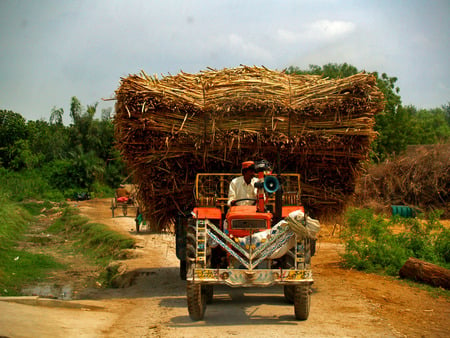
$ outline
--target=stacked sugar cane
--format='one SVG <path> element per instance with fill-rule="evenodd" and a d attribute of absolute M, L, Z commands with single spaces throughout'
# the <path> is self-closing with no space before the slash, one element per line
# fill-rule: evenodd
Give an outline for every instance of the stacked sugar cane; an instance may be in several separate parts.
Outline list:
<path fill-rule="evenodd" d="M 195 74 L 181 73 L 159 79 L 143 73 L 123 78 L 116 94 L 115 133 L 118 147 L 140 188 L 139 196 L 147 217 L 155 227 L 164 228 L 178 211 L 188 210 L 193 204 L 192 192 L 195 175 L 199 172 L 239 172 L 240 163 L 245 160 L 265 159 L 275 164 L 279 152 L 282 172 L 297 172 L 302 174 L 303 186 L 303 203 L 318 217 L 327 212 L 340 210 L 354 190 L 354 182 L 361 169 L 361 162 L 367 159 L 370 144 L 376 135 L 373 129 L 375 115 L 383 110 L 383 96 L 376 86 L 376 79 L 371 75 L 362 73 L 342 79 L 332 80 L 310 75 L 292 75 L 263 68 L 242 66 L 234 69 L 215 70 L 211 69 Z"/>

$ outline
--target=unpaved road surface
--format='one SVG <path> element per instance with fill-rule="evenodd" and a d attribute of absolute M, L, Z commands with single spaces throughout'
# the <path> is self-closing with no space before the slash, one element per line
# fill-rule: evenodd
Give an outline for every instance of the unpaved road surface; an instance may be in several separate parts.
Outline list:
<path fill-rule="evenodd" d="M 171 234 L 152 234 L 144 229 L 140 234 L 135 234 L 133 212 L 129 212 L 129 217 L 121 217 L 111 218 L 110 200 L 91 200 L 76 204 L 81 212 L 93 221 L 106 224 L 117 231 L 126 233 L 136 238 L 138 245 L 132 259 L 124 261 L 127 273 L 123 284 L 127 287 L 116 289 L 87 289 L 80 293 L 81 299 L 70 301 L 54 301 L 52 305 L 47 304 L 27 305 L 0 301 L 0 336 L 15 337 L 238 337 L 283 337 L 287 336 L 334 337 L 450 337 L 450 305 L 449 301 L 395 279 L 341 269 L 339 265 L 339 251 L 343 249 L 336 239 L 330 235 L 332 228 L 323 227 L 316 255 L 313 259 L 314 285 L 310 316 L 307 321 L 300 322 L 295 320 L 293 306 L 285 302 L 281 287 L 242 289 L 223 287 L 215 288 L 213 304 L 208 305 L 204 320 L 199 322 L 191 322 L 186 308 L 185 283 L 179 279 L 178 262 L 175 256 L 175 240 Z"/>

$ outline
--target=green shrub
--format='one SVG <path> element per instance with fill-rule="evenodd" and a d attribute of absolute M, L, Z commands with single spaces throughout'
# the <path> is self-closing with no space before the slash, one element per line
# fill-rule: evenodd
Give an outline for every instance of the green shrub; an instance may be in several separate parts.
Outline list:
<path fill-rule="evenodd" d="M 435 245 L 435 250 L 438 257 L 441 257 L 444 262 L 448 265 L 450 265 L 450 229 L 443 229 L 441 233 L 440 232 L 436 238 Z"/>
<path fill-rule="evenodd" d="M 444 266 L 448 265 L 449 252 L 450 246 L 449 242 L 450 232 L 439 223 L 439 213 L 431 213 L 426 220 L 411 218 L 404 218 L 397 216 L 387 219 L 380 215 L 375 215 L 372 210 L 352 208 L 346 213 L 346 226 L 342 234 L 345 244 L 345 251 L 343 255 L 345 266 L 368 271 L 381 271 L 391 275 L 397 275 L 399 270 L 410 256 Z M 403 230 L 398 234 L 394 234 L 392 230 L 393 226 Z"/>
<path fill-rule="evenodd" d="M 58 201 L 62 201 L 63 197 L 62 193 L 49 185 L 48 181 L 40 174 L 39 170 L 34 169 L 32 170 L 25 170 L 18 172 L 10 171 L 0 167 L 0 191 L 5 195 L 7 195 L 10 200 L 17 201 L 22 201 L 32 199 Z"/>
<path fill-rule="evenodd" d="M 31 215 L 25 210 L 21 208 L 15 203 L 11 201 L 4 195 L 0 195 L 0 202 L 2 206 L 0 209 L 0 249 L 4 252 L 12 247 L 16 241 L 20 239 L 23 233 L 29 225 L 33 219 Z"/>
<path fill-rule="evenodd" d="M 99 182 L 100 181 L 96 181 L 92 184 L 91 189 L 92 189 L 91 196 L 94 198 L 100 198 L 113 197 L 114 195 L 114 189 L 106 185 Z"/>
<path fill-rule="evenodd" d="M 123 250 L 133 248 L 135 242 L 131 237 L 121 234 L 109 229 L 106 225 L 95 223 L 90 223 L 88 219 L 79 215 L 75 209 L 71 208 L 66 208 L 63 212 L 62 216 L 51 225 L 48 229 L 49 232 L 57 233 L 64 233 L 68 238 L 75 239 L 76 243 L 83 251 L 83 253 L 87 254 L 94 258 L 99 264 L 108 264 L 111 260 L 123 258 Z"/>

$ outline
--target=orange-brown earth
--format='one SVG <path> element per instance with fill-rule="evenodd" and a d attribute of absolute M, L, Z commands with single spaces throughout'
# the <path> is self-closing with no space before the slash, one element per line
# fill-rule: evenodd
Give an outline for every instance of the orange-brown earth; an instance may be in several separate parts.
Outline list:
<path fill-rule="evenodd" d="M 172 234 L 151 234 L 144 229 L 137 235 L 134 226 L 134 212 L 130 210 L 127 217 L 123 217 L 120 210 L 116 218 L 111 218 L 110 200 L 104 199 L 74 203 L 82 213 L 93 221 L 106 224 L 115 230 L 133 236 L 138 244 L 131 259 L 122 262 L 126 277 L 123 281 L 125 288 L 109 289 L 94 287 L 76 290 L 78 299 L 69 301 L 55 300 L 48 303 L 41 300 L 22 298 L 23 305 L 15 302 L 0 302 L 0 336 L 21 337 L 71 337 L 127 337 L 131 336 L 150 337 L 218 337 L 231 336 L 254 337 L 266 336 L 275 337 L 293 336 L 324 337 L 375 337 L 383 336 L 400 337 L 448 337 L 450 333 L 450 301 L 445 298 L 408 284 L 400 280 L 341 268 L 339 252 L 343 251 L 334 226 L 322 226 L 316 254 L 313 258 L 314 286 L 310 316 L 306 322 L 295 321 L 293 306 L 286 303 L 280 287 L 243 289 L 215 287 L 214 301 L 208 307 L 203 321 L 193 323 L 189 318 L 186 306 L 185 283 L 178 278 L 178 261 L 175 256 L 175 242 Z M 57 276 L 60 284 L 75 279 L 74 285 L 95 285 L 91 269 L 84 268 L 86 263 L 73 263 L 71 274 Z"/>

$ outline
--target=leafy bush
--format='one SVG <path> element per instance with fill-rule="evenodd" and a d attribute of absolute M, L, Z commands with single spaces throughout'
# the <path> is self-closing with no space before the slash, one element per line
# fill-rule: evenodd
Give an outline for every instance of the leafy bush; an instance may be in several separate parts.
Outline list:
<path fill-rule="evenodd" d="M 48 232 L 60 233 L 64 233 L 68 238 L 75 239 L 78 245 L 83 251 L 91 256 L 101 264 L 107 264 L 113 259 L 118 259 L 123 258 L 123 250 L 133 248 L 135 242 L 131 237 L 121 234 L 109 229 L 106 225 L 95 223 L 90 223 L 88 219 L 79 215 L 75 209 L 71 208 L 66 208 L 60 218 L 54 222 L 54 224 L 48 228 Z"/>
<path fill-rule="evenodd" d="M 446 263 L 450 264 L 450 229 L 443 229 L 441 233 L 436 237 L 435 245 L 436 253 L 441 257 L 442 257 L 445 262 Z"/>
<path fill-rule="evenodd" d="M 22 201 L 28 199 L 35 199 L 57 201 L 63 201 L 63 194 L 58 190 L 50 186 L 47 180 L 41 176 L 39 170 L 26 170 L 18 172 L 15 172 L 0 168 L 0 192 L 11 200 L 16 201 Z"/>
<path fill-rule="evenodd" d="M 449 266 L 450 232 L 442 226 L 438 220 L 441 213 L 430 213 L 428 219 L 403 218 L 398 216 L 386 219 L 381 215 L 375 215 L 372 210 L 352 208 L 346 213 L 346 227 L 342 234 L 345 244 L 345 251 L 343 255 L 345 266 L 372 272 L 377 271 L 383 271 L 390 275 L 397 275 L 399 270 L 410 256 L 444 266 Z M 400 229 L 400 233 L 393 233 L 393 227 Z"/>

